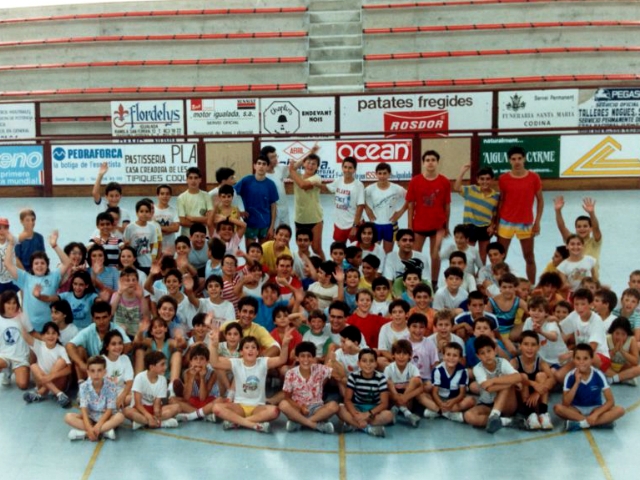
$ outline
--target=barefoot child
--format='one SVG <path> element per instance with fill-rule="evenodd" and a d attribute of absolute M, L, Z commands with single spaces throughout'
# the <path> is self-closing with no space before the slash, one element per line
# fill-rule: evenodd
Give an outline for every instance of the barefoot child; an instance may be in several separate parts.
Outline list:
<path fill-rule="evenodd" d="M 101 356 L 93 356 L 87 360 L 87 367 L 89 379 L 80 385 L 78 396 L 81 413 L 67 413 L 64 418 L 65 422 L 72 427 L 68 435 L 70 440 L 81 440 L 88 437 L 91 441 L 97 441 L 101 436 L 111 440 L 116 440 L 115 429 L 124 422 L 125 416 L 116 410 L 116 385 L 106 378 L 106 360 Z"/>

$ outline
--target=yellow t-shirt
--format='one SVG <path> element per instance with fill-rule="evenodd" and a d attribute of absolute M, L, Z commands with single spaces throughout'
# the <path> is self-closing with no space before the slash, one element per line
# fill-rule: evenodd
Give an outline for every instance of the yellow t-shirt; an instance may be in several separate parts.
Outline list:
<path fill-rule="evenodd" d="M 265 242 L 262 246 L 263 252 L 262 260 L 262 264 L 268 267 L 269 271 L 275 271 L 276 267 L 276 261 L 277 257 L 274 248 L 274 240 Z M 285 247 L 284 251 L 278 255 L 285 254 L 292 256 L 292 254 L 289 248 Z"/>
<path fill-rule="evenodd" d="M 304 190 L 294 183 L 294 218 L 295 222 L 303 224 L 314 224 L 323 221 L 323 211 L 320 202 L 320 189 L 315 187 L 308 190 Z M 309 183 L 320 185 L 322 181 L 321 177 L 317 174 L 305 179 Z"/>

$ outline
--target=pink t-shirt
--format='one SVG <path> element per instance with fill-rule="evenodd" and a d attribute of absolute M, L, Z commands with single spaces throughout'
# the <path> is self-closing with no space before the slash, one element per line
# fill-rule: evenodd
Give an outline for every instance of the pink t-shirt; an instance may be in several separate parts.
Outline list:
<path fill-rule="evenodd" d="M 331 375 L 332 369 L 326 366 L 319 364 L 312 364 L 310 375 L 308 379 L 303 378 L 299 372 L 299 367 L 293 368 L 286 373 L 284 382 L 283 391 L 290 393 L 293 400 L 300 405 L 307 406 L 323 403 L 322 396 L 324 383 Z"/>
<path fill-rule="evenodd" d="M 439 175 L 434 179 L 430 180 L 426 178 L 421 174 L 413 177 L 409 184 L 406 199 L 407 202 L 414 202 L 413 226 L 413 230 L 420 232 L 443 229 L 447 221 L 446 208 L 451 202 L 451 185 L 449 180 L 443 175 Z"/>
<path fill-rule="evenodd" d="M 500 219 L 508 222 L 530 224 L 534 223 L 533 208 L 534 202 L 536 195 L 542 188 L 541 180 L 538 174 L 529 170 L 526 176 L 522 177 L 513 177 L 509 171 L 499 177 L 499 186 L 501 198 L 501 203 L 499 215 Z"/>

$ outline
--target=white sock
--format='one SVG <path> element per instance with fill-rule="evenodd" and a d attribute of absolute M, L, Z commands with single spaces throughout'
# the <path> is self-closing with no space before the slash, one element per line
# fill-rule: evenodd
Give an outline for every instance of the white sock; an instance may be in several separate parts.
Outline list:
<path fill-rule="evenodd" d="M 406 417 L 411 415 L 411 411 L 406 407 L 400 407 L 399 409 L 403 414 Z"/>
<path fill-rule="evenodd" d="M 613 383 L 620 383 L 620 379 L 618 374 L 616 374 L 612 377 Z"/>
<path fill-rule="evenodd" d="M 490 413 L 490 416 L 497 415 L 497 416 L 501 416 L 501 411 L 496 409 L 492 409 Z"/>
<path fill-rule="evenodd" d="M 195 420 L 199 418 L 203 418 L 204 416 L 204 412 L 203 414 L 202 409 L 199 409 L 186 415 L 187 420 L 190 421 Z"/>
<path fill-rule="evenodd" d="M 501 422 L 503 426 L 507 426 L 511 425 L 512 421 L 512 418 L 506 417 L 501 417 Z"/>
<path fill-rule="evenodd" d="M 57 393 L 56 396 L 57 397 L 59 398 L 63 393 L 62 391 L 61 391 Z"/>
<path fill-rule="evenodd" d="M 586 419 L 579 421 L 579 423 L 580 427 L 584 429 L 590 428 L 590 424 L 588 423 Z"/>

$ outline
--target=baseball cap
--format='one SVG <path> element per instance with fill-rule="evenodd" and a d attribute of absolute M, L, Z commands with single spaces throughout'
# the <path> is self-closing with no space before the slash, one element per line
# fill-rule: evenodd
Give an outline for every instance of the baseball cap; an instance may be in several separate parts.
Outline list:
<path fill-rule="evenodd" d="M 9 223 L 8 219 L 3 217 L 0 217 L 0 226 L 4 226 L 8 227 L 10 226 Z"/>

